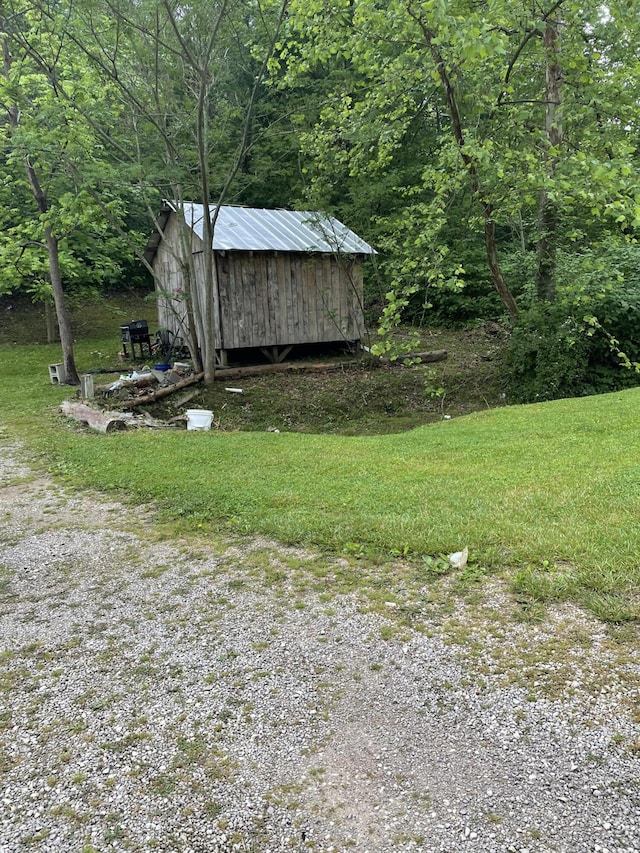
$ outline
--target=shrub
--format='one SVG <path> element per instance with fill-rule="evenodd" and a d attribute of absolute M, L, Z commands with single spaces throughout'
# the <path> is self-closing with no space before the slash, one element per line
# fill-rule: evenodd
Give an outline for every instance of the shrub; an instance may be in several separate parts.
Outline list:
<path fill-rule="evenodd" d="M 640 357 L 640 253 L 634 247 L 617 247 L 596 256 L 590 252 L 559 256 L 557 300 L 552 303 L 531 302 L 514 325 L 505 356 L 504 373 L 507 395 L 513 402 L 528 402 L 607 392 L 640 384 L 640 375 L 628 362 L 637 362 Z"/>
<path fill-rule="evenodd" d="M 568 316 L 556 305 L 539 304 L 523 312 L 513 329 L 504 359 L 504 377 L 507 396 L 513 402 L 529 402 L 581 395 L 588 373 L 589 351 L 589 339 L 583 326 L 572 316 Z"/>

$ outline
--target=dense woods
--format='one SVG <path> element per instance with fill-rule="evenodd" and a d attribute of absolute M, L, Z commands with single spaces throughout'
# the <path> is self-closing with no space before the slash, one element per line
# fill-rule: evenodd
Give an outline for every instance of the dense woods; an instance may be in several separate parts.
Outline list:
<path fill-rule="evenodd" d="M 640 226 L 637 143 L 640 87 L 640 23 L 632 3 L 519 0 L 200 0 L 196 2 L 100 0 L 37 0 L 29 4 L 0 2 L 2 138 L 0 294 L 22 291 L 55 308 L 68 375 L 75 381 L 71 331 L 66 320 L 65 298 L 142 279 L 144 245 L 163 199 L 320 209 L 338 217 L 380 250 L 376 269 L 368 271 L 367 294 L 369 321 L 380 326 L 378 351 L 392 354 L 392 331 L 399 322 L 452 324 L 487 318 L 504 322 L 511 332 L 503 370 L 513 399 L 539 399 L 604 390 L 637 382 L 636 362 L 640 360 L 640 254 L 636 242 Z M 203 366 L 209 379 L 214 371 L 212 346 L 204 346 Z M 189 271 L 185 269 L 185 298 L 189 303 Z M 205 229 L 215 228 L 215 210 Z"/>

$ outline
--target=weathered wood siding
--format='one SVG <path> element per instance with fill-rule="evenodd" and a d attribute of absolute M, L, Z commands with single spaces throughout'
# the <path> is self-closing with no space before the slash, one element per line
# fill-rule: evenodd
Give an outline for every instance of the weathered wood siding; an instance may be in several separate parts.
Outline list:
<path fill-rule="evenodd" d="M 167 328 L 187 340 L 186 276 L 190 275 L 191 285 L 191 294 L 197 328 L 196 336 L 200 345 L 204 339 L 203 327 L 204 315 L 204 261 L 202 251 L 202 241 L 190 230 L 185 236 L 189 243 L 190 257 L 185 261 L 185 254 L 181 240 L 180 223 L 176 215 L 172 215 L 165 228 L 165 235 L 158 248 L 154 262 L 154 268 L 156 275 L 156 288 L 158 303 L 158 320 L 160 328 Z M 219 323 L 216 322 L 215 348 L 220 349 L 221 343 Z M 214 298 L 214 311 L 217 312 L 217 294 Z"/>
<path fill-rule="evenodd" d="M 306 255 L 289 253 L 243 252 L 226 252 L 217 256 L 218 281 L 222 330 L 222 346 L 226 349 L 263 346 L 282 346 L 343 340 L 358 340 L 364 335 L 364 325 L 362 310 L 362 269 L 360 261 L 346 258 L 337 259 L 327 254 Z"/>
<path fill-rule="evenodd" d="M 165 227 L 164 238 L 159 245 L 153 263 L 154 268 L 159 328 L 166 328 L 184 337 L 187 321 L 187 313 L 185 300 L 183 295 L 185 290 L 183 253 L 181 247 L 179 224 L 175 215 L 171 215 Z"/>
<path fill-rule="evenodd" d="M 192 255 L 193 273 L 195 284 L 192 288 L 192 295 L 196 320 L 198 327 L 198 340 L 201 344 L 204 339 L 203 327 L 205 299 L 205 274 L 203 246 L 202 241 L 194 234 L 194 254 Z M 214 288 L 213 306 L 215 330 L 215 347 L 218 351 L 222 347 L 221 331 L 219 320 L 219 313 L 217 289 Z"/>
<path fill-rule="evenodd" d="M 328 254 L 301 254 L 281 252 L 228 252 L 216 253 L 217 286 L 213 307 L 216 325 L 216 349 L 231 349 L 302 344 L 361 339 L 364 333 L 362 305 L 362 263 L 360 258 L 337 258 Z M 198 341 L 203 342 L 202 319 L 204 315 L 204 261 L 202 241 L 191 232 L 191 256 L 188 269 L 183 259 L 178 218 L 172 214 L 165 228 L 165 235 L 158 248 L 154 261 L 158 299 L 158 320 L 161 328 L 168 328 L 186 339 L 185 275 L 190 271 Z"/>

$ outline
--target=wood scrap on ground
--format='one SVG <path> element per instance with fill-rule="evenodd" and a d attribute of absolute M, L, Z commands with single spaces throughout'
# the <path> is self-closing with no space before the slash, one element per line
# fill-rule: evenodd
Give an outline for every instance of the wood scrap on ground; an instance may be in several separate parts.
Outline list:
<path fill-rule="evenodd" d="M 108 433 L 120 430 L 125 430 L 127 427 L 127 416 L 120 412 L 107 411 L 94 408 L 82 403 L 66 400 L 61 405 L 61 411 L 68 417 L 80 423 L 85 424 L 94 429 L 104 433 Z"/>
<path fill-rule="evenodd" d="M 174 384 L 162 387 L 157 390 L 142 396 L 123 401 L 119 404 L 125 409 L 132 409 L 142 405 L 152 403 L 169 395 L 174 393 L 179 390 L 201 381 L 204 377 L 204 373 L 202 372 L 188 377 L 179 381 Z"/>
<path fill-rule="evenodd" d="M 172 427 L 172 424 L 178 421 L 184 421 L 183 417 L 167 422 L 152 417 L 148 412 L 140 411 L 136 413 L 98 409 L 83 403 L 72 401 L 64 401 L 61 405 L 61 411 L 68 417 L 95 430 L 106 433 L 133 428 L 167 429 Z"/>
<path fill-rule="evenodd" d="M 152 386 L 158 384 L 158 379 L 153 372 L 150 371 L 138 374 L 135 374 L 130 377 L 122 377 L 118 380 L 112 383 L 95 386 L 95 393 L 104 396 L 109 396 L 122 389 L 132 389 Z"/>

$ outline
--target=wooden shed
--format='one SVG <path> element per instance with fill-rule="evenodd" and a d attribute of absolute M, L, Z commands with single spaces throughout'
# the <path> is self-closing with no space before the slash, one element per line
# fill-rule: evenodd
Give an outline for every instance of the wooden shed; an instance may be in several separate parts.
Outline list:
<path fill-rule="evenodd" d="M 336 219 L 319 213 L 221 206 L 216 220 L 213 239 L 215 278 L 214 308 L 216 353 L 220 364 L 225 364 L 232 351 L 259 348 L 274 361 L 283 359 L 294 345 L 333 342 L 359 342 L 364 334 L 362 295 L 362 264 L 365 257 L 374 253 L 372 248 Z M 190 276 L 198 345 L 203 346 L 202 324 L 204 292 L 203 227 L 204 207 L 198 204 L 186 203 L 180 206 L 165 202 L 159 218 L 159 226 L 150 239 L 146 253 L 147 260 L 153 265 L 158 293 L 158 313 L 159 325 L 186 339 L 185 274 Z"/>

